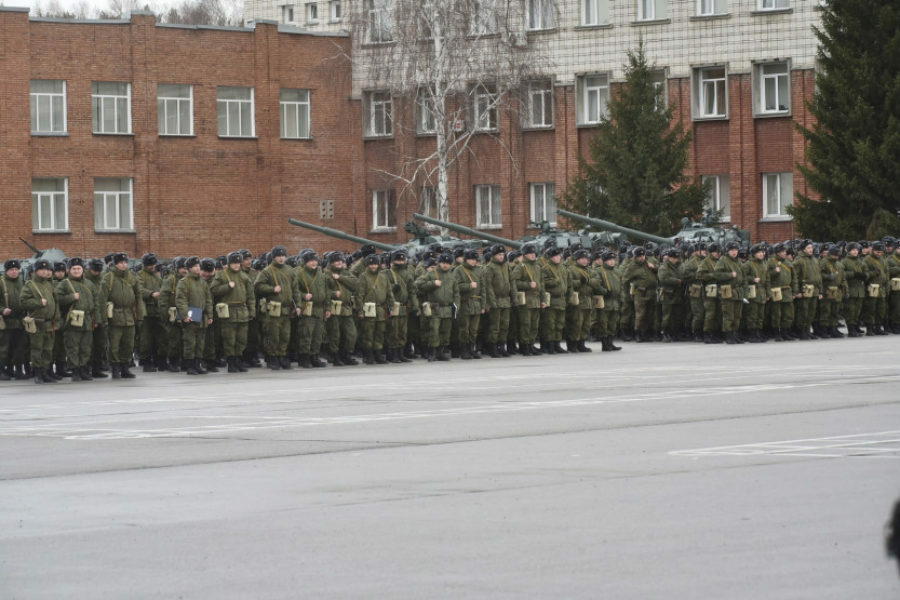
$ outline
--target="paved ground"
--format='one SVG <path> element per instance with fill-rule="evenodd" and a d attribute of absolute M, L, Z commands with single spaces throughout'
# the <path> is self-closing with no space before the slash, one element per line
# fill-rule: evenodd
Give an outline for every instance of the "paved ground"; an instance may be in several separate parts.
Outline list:
<path fill-rule="evenodd" d="M 0 385 L 0 598 L 188 598 L 192 599 L 343 598 L 522 598 L 879 600 L 899 597 L 900 579 L 883 552 L 883 528 L 900 486 L 900 337 L 734 346 L 630 344 L 620 353 L 352 368 L 210 376 L 147 375 L 130 382 Z"/>

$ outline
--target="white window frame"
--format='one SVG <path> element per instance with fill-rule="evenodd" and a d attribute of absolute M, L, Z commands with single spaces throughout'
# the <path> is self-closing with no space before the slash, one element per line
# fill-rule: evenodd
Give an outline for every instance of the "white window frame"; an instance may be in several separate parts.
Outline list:
<path fill-rule="evenodd" d="M 708 16 L 724 15 L 728 13 L 728 0 L 697 0 L 697 10 L 696 15 L 701 17 Z"/>
<path fill-rule="evenodd" d="M 786 115 L 791 113 L 790 64 L 786 61 L 760 63 L 755 65 L 757 95 L 756 100 L 756 114 L 761 115 Z M 776 104 L 776 108 L 772 109 L 767 108 L 767 92 L 770 86 L 774 88 Z M 777 69 L 783 69 L 783 72 L 771 72 L 767 73 L 767 69 Z M 783 105 L 778 101 L 782 99 L 786 103 Z"/>
<path fill-rule="evenodd" d="M 729 175 L 703 175 L 700 180 L 704 185 L 708 179 L 712 181 L 708 195 L 705 200 L 705 207 L 711 210 L 720 211 L 720 222 L 731 222 L 730 197 L 730 179 Z"/>
<path fill-rule="evenodd" d="M 193 85 L 187 84 L 158 84 L 157 99 L 158 123 L 160 136 L 190 136 L 194 135 L 193 124 Z M 165 95 L 159 89 L 163 86 L 182 87 L 188 90 L 188 97 L 180 96 Z M 168 127 L 170 114 L 169 110 L 174 104 L 175 131 L 168 131 Z M 187 104 L 187 131 L 181 131 L 184 127 L 182 111 L 185 103 Z"/>
<path fill-rule="evenodd" d="M 787 213 L 786 208 L 793 205 L 793 172 L 779 172 L 777 173 L 763 173 L 761 178 L 762 182 L 762 213 L 764 219 L 773 220 L 790 220 L 792 217 Z M 769 192 L 770 183 L 774 183 L 773 187 L 775 191 L 776 197 L 771 199 Z M 770 212 L 769 207 L 770 201 L 774 201 L 777 206 L 776 212 Z"/>
<path fill-rule="evenodd" d="M 366 93 L 366 112 L 365 133 L 366 137 L 393 137 L 393 99 L 389 91 L 370 91 Z"/>
<path fill-rule="evenodd" d="M 498 32 L 496 4 L 496 0 L 472 0 L 472 11 L 470 16 L 468 34 L 473 36 L 489 35 Z"/>
<path fill-rule="evenodd" d="M 318 4 L 315 2 L 308 2 L 305 7 L 305 16 L 306 24 L 310 25 L 319 24 L 318 9 Z"/>
<path fill-rule="evenodd" d="M 473 131 L 486 132 L 496 131 L 499 129 L 498 114 L 498 107 L 499 97 L 493 86 L 482 84 L 477 84 L 473 90 L 472 95 Z"/>
<path fill-rule="evenodd" d="M 580 87 L 579 94 L 580 105 L 578 123 L 582 125 L 597 125 L 608 115 L 608 107 L 610 96 L 609 75 L 601 73 L 594 73 L 580 76 L 578 82 Z M 592 115 L 590 110 L 594 94 L 596 97 L 597 112 L 596 116 Z"/>
<path fill-rule="evenodd" d="M 92 130 L 93 134 L 116 135 L 128 135 L 132 133 L 131 114 L 131 82 L 118 82 L 96 81 L 92 83 Z M 101 93 L 97 87 L 101 84 L 112 84 L 125 85 L 125 95 L 118 94 Z M 107 111 L 113 111 L 114 130 L 105 130 Z M 125 116 L 125 131 L 119 131 L 120 115 L 124 110 Z"/>
<path fill-rule="evenodd" d="M 329 3 L 329 17 L 331 23 L 335 23 L 340 22 L 342 17 L 341 8 L 341 0 L 331 0 Z"/>
<path fill-rule="evenodd" d="M 366 42 L 370 44 L 387 43 L 393 41 L 393 22 L 391 12 L 391 0 L 366 0 Z"/>
<path fill-rule="evenodd" d="M 522 128 L 547 129 L 554 127 L 554 111 L 553 84 L 551 80 L 538 80 L 526 82 L 524 92 L 522 118 Z M 538 115 L 538 120 L 534 117 Z"/>
<path fill-rule="evenodd" d="M 440 219 L 437 188 L 434 186 L 423 186 L 422 191 L 420 205 L 419 209 L 423 215 L 433 218 Z"/>
<path fill-rule="evenodd" d="M 396 196 L 393 189 L 384 189 L 380 190 L 373 190 L 372 197 L 373 231 L 396 231 L 396 217 L 397 207 Z M 380 204 L 384 205 L 383 209 L 378 208 Z"/>
<path fill-rule="evenodd" d="M 728 69 L 723 65 L 717 66 L 699 67 L 694 69 L 694 80 L 693 84 L 694 90 L 694 119 L 724 119 L 728 117 Z M 707 113 L 705 109 L 710 92 L 714 94 L 713 99 L 716 110 L 719 106 L 718 98 L 722 95 L 722 112 Z M 723 75 L 712 77 L 707 76 L 714 71 L 721 71 Z"/>
<path fill-rule="evenodd" d="M 526 30 L 531 31 L 546 30 L 556 28 L 555 0 L 525 0 L 526 10 Z"/>
<path fill-rule="evenodd" d="M 295 10 L 294 5 L 290 4 L 281 6 L 282 12 L 282 21 L 287 24 L 296 24 L 295 15 Z"/>
<path fill-rule="evenodd" d="M 66 100 L 67 82 L 63 80 L 31 80 L 32 91 L 30 91 L 31 113 L 31 134 L 65 134 L 67 130 L 67 104 Z M 37 82 L 61 83 L 61 91 L 45 92 L 33 92 L 33 85 Z M 42 121 L 49 119 L 48 127 L 42 127 Z M 56 111 L 60 113 L 58 119 L 53 118 Z M 42 120 L 42 112 L 47 114 Z"/>
<path fill-rule="evenodd" d="M 758 0 L 758 4 L 757 9 L 760 11 L 770 11 L 785 10 L 790 8 L 790 0 Z"/>
<path fill-rule="evenodd" d="M 279 101 L 281 124 L 281 139 L 309 139 L 311 136 L 310 90 L 297 88 L 281 88 Z M 286 100 L 282 97 L 285 92 L 305 92 L 306 96 L 306 100 Z M 291 114 L 293 117 L 293 131 L 289 131 L 289 123 Z M 303 130 L 302 125 L 305 120 L 305 131 Z"/>
<path fill-rule="evenodd" d="M 435 113 L 434 97 L 429 92 L 427 88 L 419 88 L 416 101 L 416 133 L 422 135 L 430 135 L 437 133 L 437 127 Z"/>
<path fill-rule="evenodd" d="M 68 216 L 68 178 L 54 178 L 34 177 L 32 181 L 32 224 L 34 233 L 57 233 L 69 231 Z M 39 181 L 47 181 L 62 182 L 62 190 L 47 190 L 35 191 L 35 184 Z M 49 211 L 49 226 L 41 227 L 45 211 Z M 61 201 L 61 211 L 57 209 Z"/>
<path fill-rule="evenodd" d="M 480 229 L 498 229 L 502 228 L 502 209 L 501 186 L 492 184 L 484 184 L 480 185 L 476 185 L 474 190 L 475 196 L 475 203 L 476 227 Z M 487 220 L 482 220 L 482 205 L 486 201 L 489 205 L 486 212 Z"/>
<path fill-rule="evenodd" d="M 217 102 L 218 134 L 219 138 L 255 138 L 255 88 L 243 86 L 218 86 L 217 91 Z M 249 98 L 220 98 L 220 93 L 224 90 L 249 90 Z M 249 111 L 249 120 L 250 132 L 244 132 L 242 122 L 247 111 Z M 231 117 L 236 114 L 237 117 L 238 132 L 231 131 Z M 225 128 L 224 133 L 222 129 L 223 115 Z"/>
<path fill-rule="evenodd" d="M 94 178 L 94 226 L 96 232 L 134 232 L 134 211 L 133 178 Z M 99 183 L 118 181 L 120 186 L 126 188 L 114 191 L 97 190 Z M 127 222 L 123 222 L 122 209 L 123 203 L 128 206 Z"/>
<path fill-rule="evenodd" d="M 557 203 L 555 191 L 555 183 L 533 183 L 529 184 L 530 210 L 530 222 L 539 224 L 545 220 L 552 226 L 556 226 L 556 209 Z"/>
<path fill-rule="evenodd" d="M 651 71 L 652 82 L 655 88 L 662 90 L 661 97 L 661 105 L 657 108 L 660 110 L 665 110 L 668 106 L 668 83 L 667 70 L 664 68 L 658 68 Z"/>
<path fill-rule="evenodd" d="M 668 18 L 668 9 L 667 0 L 637 0 L 637 21 L 656 21 L 663 20 Z"/>
<path fill-rule="evenodd" d="M 579 23 L 582 26 L 599 26 L 609 24 L 610 6 L 609 7 L 610 0 L 580 0 Z"/>

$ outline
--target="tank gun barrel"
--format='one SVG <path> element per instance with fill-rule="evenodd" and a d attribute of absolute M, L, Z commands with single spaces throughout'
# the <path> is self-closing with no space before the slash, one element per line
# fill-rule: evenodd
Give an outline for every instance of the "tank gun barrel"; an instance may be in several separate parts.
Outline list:
<path fill-rule="evenodd" d="M 27 241 L 20 237 L 19 236 L 20 241 L 22 241 L 34 254 L 39 255 L 41 254 L 41 251 L 37 248 Z"/>
<path fill-rule="evenodd" d="M 458 233 L 469 235 L 473 237 L 480 238 L 517 249 L 521 247 L 524 243 L 493 235 L 467 227 L 453 223 L 444 221 L 416 213 L 412 215 L 413 219 L 449 229 Z"/>
<path fill-rule="evenodd" d="M 651 242 L 658 244 L 672 244 L 672 238 L 666 238 L 650 234 L 618 225 L 611 222 L 567 211 L 559 208 L 556 213 L 569 219 L 584 222 L 604 230 L 618 232 L 628 236 Z"/>
<path fill-rule="evenodd" d="M 388 251 L 394 250 L 397 246 L 387 244 L 348 234 L 339 230 L 312 224 L 289 217 L 288 222 L 293 225 L 322 233 L 331 237 L 355 242 L 361 244 L 370 244 L 381 250 Z"/>

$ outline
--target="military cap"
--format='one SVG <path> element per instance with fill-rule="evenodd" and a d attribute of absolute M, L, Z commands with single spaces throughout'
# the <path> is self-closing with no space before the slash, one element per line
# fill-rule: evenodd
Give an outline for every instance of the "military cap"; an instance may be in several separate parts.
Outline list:
<path fill-rule="evenodd" d="M 654 250 L 658 248 L 658 246 L 655 242 L 651 241 L 646 241 L 644 244 L 644 248 L 647 250 Z"/>
<path fill-rule="evenodd" d="M 182 256 L 176 256 L 173 260 L 173 265 L 175 269 L 182 269 L 187 268 L 186 263 L 187 259 Z"/>
<path fill-rule="evenodd" d="M 632 248 L 632 256 L 634 257 L 645 256 L 646 252 L 644 248 L 639 246 Z"/>
<path fill-rule="evenodd" d="M 62 261 L 58 261 L 54 263 L 53 268 L 54 271 L 63 271 L 63 272 L 67 270 L 66 262 Z"/>
<path fill-rule="evenodd" d="M 304 264 L 313 261 L 318 261 L 319 257 L 315 250 L 307 249 L 300 253 L 300 257 Z"/>
<path fill-rule="evenodd" d="M 528 243 L 523 245 L 520 250 L 522 255 L 532 254 L 536 254 L 536 248 L 532 243 Z"/>
<path fill-rule="evenodd" d="M 830 248 L 828 253 L 832 256 L 840 257 L 842 253 L 842 249 L 839 246 L 835 245 Z"/>
<path fill-rule="evenodd" d="M 291 267 L 297 267 L 299 263 L 298 262 L 298 257 L 296 256 L 289 256 L 287 259 L 285 264 L 286 264 Z"/>
<path fill-rule="evenodd" d="M 512 262 L 514 261 L 523 254 L 521 250 L 513 250 L 509 252 L 507 257 L 508 261 Z"/>
<path fill-rule="evenodd" d="M 885 249 L 885 245 L 884 243 L 879 241 L 872 244 L 872 250 L 875 251 L 884 251 Z"/>
<path fill-rule="evenodd" d="M 664 256 L 669 257 L 678 258 L 679 254 L 678 250 L 674 248 L 670 248 L 664 252 Z"/>
<path fill-rule="evenodd" d="M 201 260 L 199 256 L 191 256 L 186 259 L 184 264 L 184 268 L 191 269 L 193 266 L 200 265 L 200 260 Z"/>
<path fill-rule="evenodd" d="M 708 246 L 706 242 L 701 242 L 697 247 L 698 250 L 706 251 L 708 248 Z"/>
<path fill-rule="evenodd" d="M 798 246 L 798 249 L 803 250 L 804 250 L 809 246 L 813 245 L 814 247 L 814 243 L 811 241 L 813 240 L 805 239 L 806 240 L 801 240 Z"/>
<path fill-rule="evenodd" d="M 864 249 L 870 247 L 870 244 L 868 240 L 860 240 L 857 242 L 861 249 Z"/>
<path fill-rule="evenodd" d="M 33 268 L 35 272 L 36 271 L 45 269 L 47 270 L 51 270 L 51 262 L 45 259 L 40 259 L 34 262 Z"/>
<path fill-rule="evenodd" d="M 380 259 L 377 254 L 369 254 L 364 257 L 365 265 L 371 265 L 375 264 L 376 265 L 380 263 Z"/>
<path fill-rule="evenodd" d="M 453 257 L 451 254 L 445 253 L 440 255 L 438 259 L 438 263 L 442 263 L 449 264 L 454 262 Z"/>
<path fill-rule="evenodd" d="M 333 251 L 330 255 L 328 259 L 329 264 L 333 264 L 339 262 L 345 262 L 344 254 L 338 251 Z"/>
<path fill-rule="evenodd" d="M 264 258 L 260 257 L 255 259 L 251 263 L 251 268 L 254 270 L 259 271 L 263 270 L 266 266 L 266 262 Z"/>
<path fill-rule="evenodd" d="M 707 250 L 711 253 L 716 253 L 721 252 L 721 248 L 719 244 L 715 242 L 712 243 L 711 243 L 707 246 Z"/>
<path fill-rule="evenodd" d="M 103 260 L 105 264 L 109 264 L 113 261 L 114 253 L 107 253 L 109 254 L 105 255 Z"/>
<path fill-rule="evenodd" d="M 682 248 L 683 254 L 688 255 L 694 253 L 696 250 L 696 246 L 691 243 L 687 243 L 689 244 L 685 244 Z"/>
<path fill-rule="evenodd" d="M 278 245 L 278 246 L 273 247 L 269 254 L 273 257 L 282 256 L 288 256 L 287 250 L 285 246 Z"/>
<path fill-rule="evenodd" d="M 390 266 L 391 262 L 391 257 L 392 253 L 390 252 L 385 252 L 379 255 L 381 264 L 384 265 Z"/>
<path fill-rule="evenodd" d="M 371 244 L 363 244 L 359 250 L 361 257 L 365 257 L 376 253 L 377 251 L 376 247 Z"/>
<path fill-rule="evenodd" d="M 103 270 L 104 264 L 102 260 L 98 258 L 93 258 L 88 261 L 87 266 L 89 270 L 99 272 Z"/>
<path fill-rule="evenodd" d="M 504 254 L 507 252 L 506 251 L 505 247 L 501 244 L 494 244 L 490 249 L 491 254 L 494 255 L 500 254 Z"/>
<path fill-rule="evenodd" d="M 493 254 L 490 249 L 484 249 L 482 253 L 482 260 L 486 263 L 490 262 L 493 256 Z"/>
<path fill-rule="evenodd" d="M 733 249 L 740 249 L 740 245 L 736 242 L 732 241 L 726 244 L 726 251 L 729 251 Z"/>
<path fill-rule="evenodd" d="M 554 245 L 547 248 L 544 252 L 544 256 L 549 257 L 556 256 L 562 254 L 563 250 L 557 246 Z"/>
<path fill-rule="evenodd" d="M 856 242 L 851 242 L 846 245 L 846 251 L 848 252 L 855 249 L 856 250 L 861 250 L 861 249 L 860 245 Z"/>
<path fill-rule="evenodd" d="M 391 254 L 391 259 L 394 261 L 399 261 L 408 260 L 408 254 L 406 250 L 402 249 L 396 249 Z"/>
<path fill-rule="evenodd" d="M 128 257 L 127 253 L 123 252 L 118 252 L 113 255 L 112 264 L 118 264 L 122 262 L 128 262 Z"/>
<path fill-rule="evenodd" d="M 466 249 L 464 246 L 458 245 L 453 248 L 452 253 L 453 257 L 456 258 L 463 257 L 465 253 Z"/>
<path fill-rule="evenodd" d="M 8 259 L 4 264 L 4 270 L 17 269 L 21 269 L 21 264 L 19 260 L 13 259 Z"/>
<path fill-rule="evenodd" d="M 426 269 L 435 265 L 435 259 L 432 257 L 427 257 L 423 260 L 423 264 Z"/>
<path fill-rule="evenodd" d="M 613 251 L 605 251 L 602 255 L 602 260 L 605 261 L 618 258 L 617 257 L 617 253 Z"/>
<path fill-rule="evenodd" d="M 463 258 L 466 260 L 473 260 L 471 259 L 477 260 L 479 259 L 479 255 L 476 249 L 466 249 L 463 254 Z"/>
<path fill-rule="evenodd" d="M 781 243 L 777 243 L 773 248 L 773 252 L 777 254 L 785 250 L 785 244 Z"/>
<path fill-rule="evenodd" d="M 68 260 L 67 265 L 69 269 L 70 269 L 75 266 L 79 266 L 84 267 L 84 263 L 82 259 L 78 257 L 73 257 L 69 259 Z"/>
<path fill-rule="evenodd" d="M 441 253 L 442 251 L 442 247 L 440 243 L 431 243 L 433 244 L 429 245 L 429 250 L 437 254 Z"/>
<path fill-rule="evenodd" d="M 244 260 L 248 259 L 252 259 L 254 255 L 253 254 L 249 249 L 239 249 L 238 252 Z"/>
<path fill-rule="evenodd" d="M 141 258 L 141 262 L 143 266 L 150 266 L 158 264 L 159 260 L 156 254 L 151 252 L 152 253 L 145 253 Z"/>
<path fill-rule="evenodd" d="M 574 251 L 573 257 L 576 261 L 583 258 L 590 259 L 590 255 L 587 249 L 581 248 Z"/>
<path fill-rule="evenodd" d="M 243 258 L 241 252 L 232 252 L 227 255 L 227 264 L 243 263 Z"/>
<path fill-rule="evenodd" d="M 201 270 L 207 272 L 214 272 L 216 267 L 216 261 L 213 259 L 208 257 L 204 258 L 200 261 Z"/>

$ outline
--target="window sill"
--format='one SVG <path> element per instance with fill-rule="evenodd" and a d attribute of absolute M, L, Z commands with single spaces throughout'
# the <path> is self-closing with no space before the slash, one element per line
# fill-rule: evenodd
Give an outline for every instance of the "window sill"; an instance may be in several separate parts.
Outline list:
<path fill-rule="evenodd" d="M 436 131 L 417 131 L 416 133 L 416 137 L 423 138 L 436 137 L 437 134 Z"/>
<path fill-rule="evenodd" d="M 576 128 L 579 129 L 598 128 L 601 124 L 601 122 L 580 122 L 576 124 Z"/>
<path fill-rule="evenodd" d="M 71 234 L 71 230 L 33 230 L 32 233 L 35 234 Z"/>
<path fill-rule="evenodd" d="M 524 132 L 545 131 L 553 131 L 556 126 L 552 125 L 522 125 L 520 129 Z"/>
<path fill-rule="evenodd" d="M 503 228 L 502 224 L 497 224 L 495 225 L 478 225 L 477 224 L 476 229 L 481 230 L 499 230 Z"/>
<path fill-rule="evenodd" d="M 104 230 L 100 229 L 95 229 L 95 234 L 105 235 L 110 234 L 136 234 L 136 230 L 132 229 L 124 229 L 114 230 L 108 229 Z"/>
<path fill-rule="evenodd" d="M 393 134 L 388 135 L 364 135 L 362 139 L 366 141 L 390 140 L 394 138 Z"/>
<path fill-rule="evenodd" d="M 721 115 L 699 116 L 693 116 L 692 120 L 696 122 L 705 121 L 727 121 L 729 118 L 727 114 L 725 115 Z"/>
<path fill-rule="evenodd" d="M 313 140 L 312 136 L 300 137 L 283 137 L 283 136 L 279 138 L 284 141 L 311 141 Z"/>
<path fill-rule="evenodd" d="M 126 132 L 122 133 L 118 132 L 104 132 L 92 131 L 92 135 L 118 136 L 129 137 L 134 137 L 134 132 Z"/>
<path fill-rule="evenodd" d="M 260 139 L 256 136 L 237 136 L 219 135 L 217 136 L 219 139 L 240 140 L 257 140 Z"/>
<path fill-rule="evenodd" d="M 526 29 L 525 34 L 529 36 L 536 34 L 540 35 L 541 34 L 545 34 L 556 33 L 560 30 L 555 25 L 554 27 L 533 29 Z"/>
<path fill-rule="evenodd" d="M 500 38 L 500 33 L 497 31 L 489 31 L 491 32 L 477 33 L 469 33 L 465 36 L 467 40 L 476 40 L 496 38 Z"/>
<path fill-rule="evenodd" d="M 613 29 L 613 23 L 604 23 L 606 24 L 582 25 L 578 25 L 573 27 L 574 31 L 599 30 L 604 29 Z"/>
<path fill-rule="evenodd" d="M 157 137 L 174 138 L 195 138 L 198 136 L 192 133 L 190 134 L 179 134 L 163 133 L 159 133 Z"/>
<path fill-rule="evenodd" d="M 485 128 L 483 129 L 477 128 L 472 130 L 472 134 L 495 134 L 499 133 L 499 128 Z"/>
<path fill-rule="evenodd" d="M 69 132 L 38 132 L 32 131 L 31 134 L 34 137 L 69 137 Z"/>
<path fill-rule="evenodd" d="M 376 227 L 369 232 L 369 234 L 375 234 L 394 233 L 397 231 L 397 227 Z"/>
<path fill-rule="evenodd" d="M 726 19 L 730 19 L 732 15 L 729 13 L 720 13 L 722 14 L 700 15 L 694 15 L 689 17 L 689 21 L 709 21 Z"/>
<path fill-rule="evenodd" d="M 784 111 L 762 112 L 758 113 L 754 113 L 754 118 L 764 119 L 769 118 L 778 118 L 791 117 L 791 110 L 782 110 Z"/>
<path fill-rule="evenodd" d="M 315 26 L 319 24 L 319 21 L 317 20 L 313 21 L 309 21 L 305 22 L 305 26 Z"/>
<path fill-rule="evenodd" d="M 341 20 L 340 18 L 336 19 L 333 18 L 328 21 L 329 24 L 337 24 L 341 22 Z"/>
<path fill-rule="evenodd" d="M 671 19 L 667 18 L 663 19 L 641 20 L 633 21 L 629 24 L 632 26 L 657 25 L 663 25 L 671 23 Z"/>
<path fill-rule="evenodd" d="M 784 216 L 767 216 L 762 218 L 758 220 L 758 223 L 781 223 L 794 221 L 792 217 L 788 215 Z"/>
<path fill-rule="evenodd" d="M 773 9 L 759 10 L 755 10 L 750 12 L 750 16 L 762 16 L 784 14 L 789 14 L 793 12 L 793 8 L 788 7 L 788 8 Z"/>

